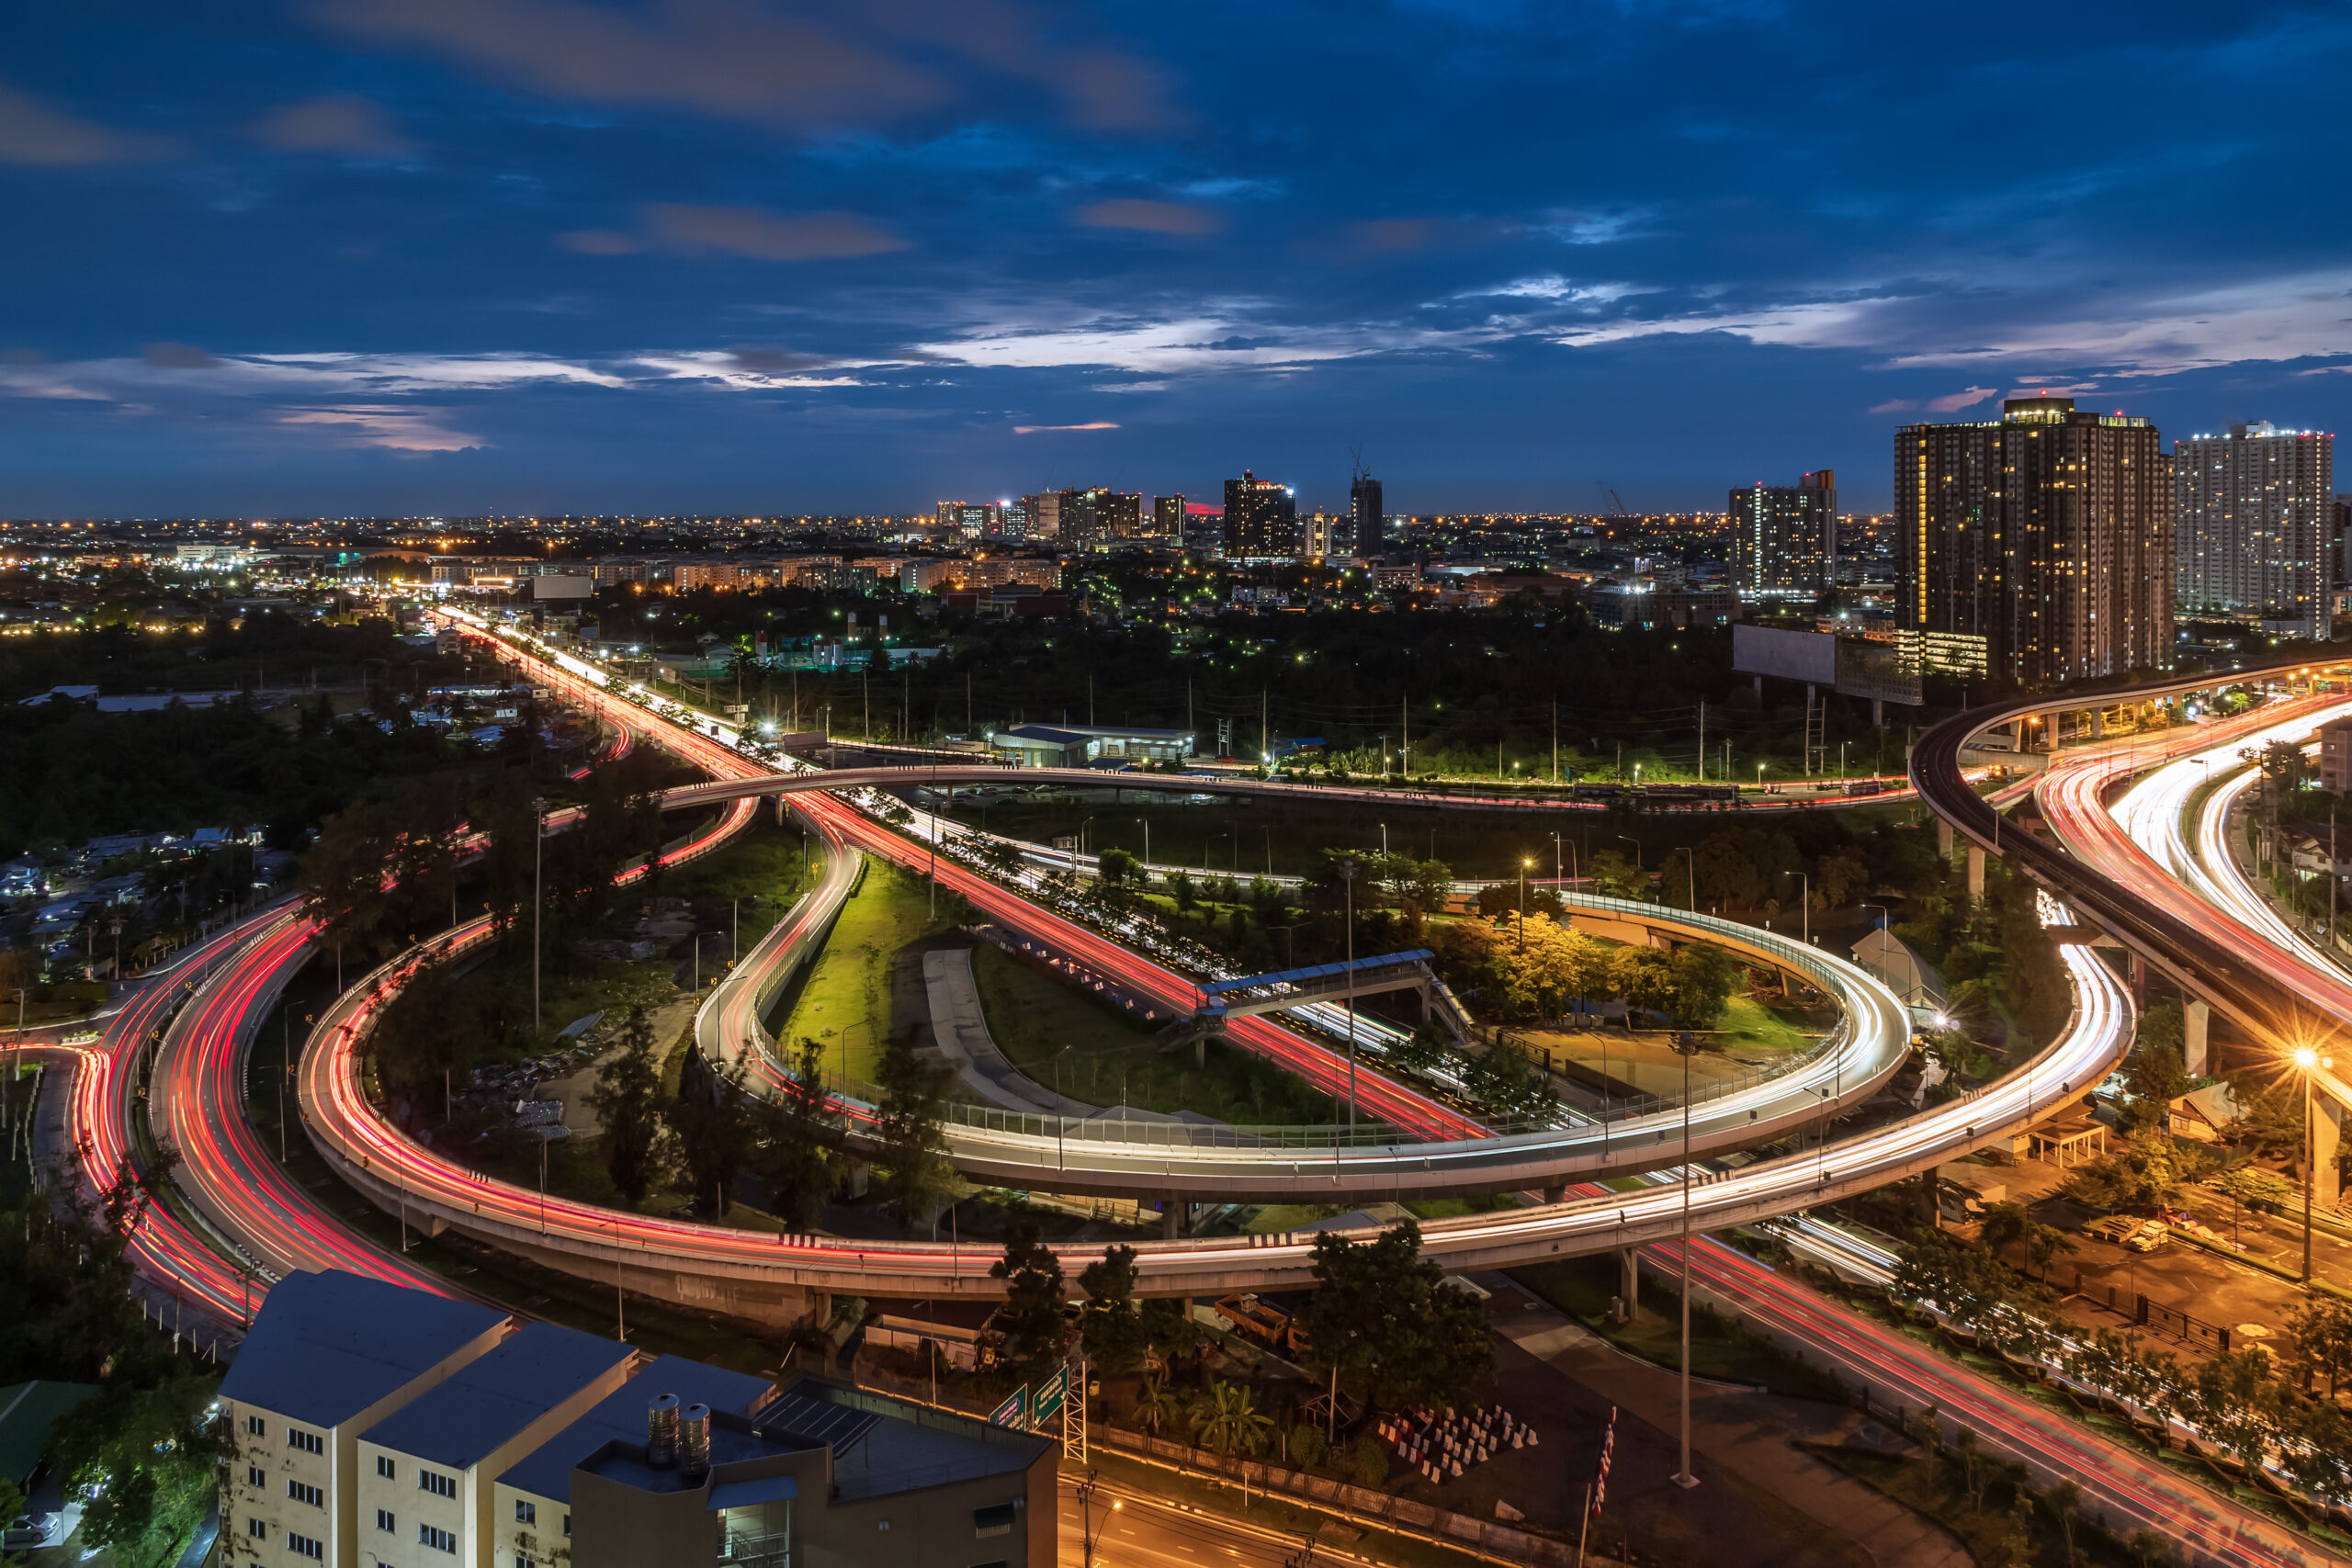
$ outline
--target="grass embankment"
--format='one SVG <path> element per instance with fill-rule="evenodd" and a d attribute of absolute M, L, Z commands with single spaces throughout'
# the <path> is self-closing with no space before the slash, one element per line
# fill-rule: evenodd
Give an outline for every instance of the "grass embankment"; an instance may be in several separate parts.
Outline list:
<path fill-rule="evenodd" d="M 1071 1098 L 1102 1106 L 1118 1104 L 1168 1113 L 1189 1110 L 1238 1125 L 1323 1124 L 1334 1119 L 1334 1102 L 1275 1064 L 1234 1047 L 1211 1042 L 1197 1066 L 1192 1047 L 1163 1053 L 1156 1044 L 1157 1027 L 983 942 L 972 953 L 975 975 L 989 1032 L 1008 1058 L 1037 1082 L 1055 1084 L 1055 1058 L 1061 1056 L 1059 1089 Z"/>
<path fill-rule="evenodd" d="M 817 960 L 779 1001 L 780 1018 L 774 1032 L 780 1041 L 815 1038 L 826 1045 L 825 1066 L 855 1078 L 872 1081 L 890 1026 L 892 964 L 904 945 L 946 927 L 946 915 L 932 916 L 928 884 L 885 861 L 867 856 L 860 883 L 844 905 Z"/>
<path fill-rule="evenodd" d="M 1991 1479 L 1977 1495 L 1970 1491 L 1972 1469 L 1950 1451 L 1931 1467 L 1923 1452 L 1903 1455 L 1822 1443 L 1803 1443 L 1803 1450 L 1916 1512 L 1936 1520 L 1958 1537 L 1976 1562 L 2047 1568 L 2075 1568 L 2084 1564 L 2122 1567 L 2171 1559 L 2169 1541 L 2148 1555 L 2137 1553 L 2087 1519 L 2075 1519 L 2070 1553 L 2061 1521 L 2028 1495 L 2021 1507 L 2018 1489 L 2008 1478 Z M 1986 1468 L 1995 1461 L 1979 1458 L 1974 1465 Z"/>
<path fill-rule="evenodd" d="M 1598 1255 L 1532 1265 L 1511 1271 L 1512 1277 L 1560 1311 L 1634 1355 L 1670 1370 L 1680 1370 L 1679 1294 L 1653 1276 L 1643 1279 L 1641 1307 L 1628 1323 L 1612 1323 L 1608 1312 L 1623 1283 L 1619 1262 L 1613 1255 Z M 1705 1308 L 1695 1306 L 1691 1315 L 1692 1375 L 1765 1388 L 1777 1393 L 1838 1404 L 1847 1398 L 1834 1381 L 1743 1335 Z"/>

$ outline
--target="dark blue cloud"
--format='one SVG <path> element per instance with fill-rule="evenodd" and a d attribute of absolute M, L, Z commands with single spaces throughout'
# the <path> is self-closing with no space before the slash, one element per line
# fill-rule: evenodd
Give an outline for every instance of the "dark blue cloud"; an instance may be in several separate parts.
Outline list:
<path fill-rule="evenodd" d="M 1882 500 L 1894 424 L 1980 410 L 2019 386 L 2066 386 L 2186 431 L 2253 416 L 2331 428 L 2352 393 L 2352 292 L 2337 90 L 2352 64 L 2352 20 L 2337 6 L 2257 11 L 2177 3 L 2054 6 L 2018 28 L 1974 6 L 1721 3 L 1065 6 L 991 0 L 320 0 L 124 4 L 0 15 L 0 172 L 13 287 L 0 295 L 0 508 L 18 514 L 505 509 L 878 509 L 1073 481 L 1206 494 L 1245 463 L 1331 502 L 1360 442 L 1403 508 L 1590 505 L 1603 479 L 1638 505 L 1716 504 L 1727 486 L 1834 465 L 1856 501 Z"/>

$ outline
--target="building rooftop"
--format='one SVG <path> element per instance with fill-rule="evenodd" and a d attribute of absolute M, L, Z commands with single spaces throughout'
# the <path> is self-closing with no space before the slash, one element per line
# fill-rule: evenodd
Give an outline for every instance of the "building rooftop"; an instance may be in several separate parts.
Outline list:
<path fill-rule="evenodd" d="M 587 1383 L 635 1354 L 629 1346 L 546 1323 L 535 1323 L 364 1433 L 367 1441 L 454 1469 L 467 1469 Z"/>
<path fill-rule="evenodd" d="M 711 1483 L 721 1488 L 732 1483 L 717 1473 L 731 1463 L 825 1447 L 832 1450 L 833 1480 L 840 1501 L 852 1501 L 998 1474 L 1019 1474 L 1056 1447 L 1053 1439 L 805 1378 L 781 1393 L 749 1420 L 715 1414 L 711 1423 Z M 657 1469 L 645 1463 L 642 1421 L 629 1438 L 612 1441 L 582 1461 L 580 1467 L 614 1482 L 649 1492 L 668 1493 L 699 1490 L 706 1480 L 688 1484 L 678 1467 Z"/>
<path fill-rule="evenodd" d="M 220 1392 L 223 1399 L 257 1406 L 307 1425 L 337 1427 L 508 1318 L 501 1311 L 337 1270 L 291 1273 L 271 1289 Z"/>
<path fill-rule="evenodd" d="M 662 1393 L 675 1394 L 682 1407 L 701 1403 L 718 1412 L 745 1416 L 773 1391 L 766 1380 L 667 1355 L 656 1359 L 589 1412 L 507 1470 L 498 1480 L 511 1487 L 556 1501 L 569 1501 L 571 1472 L 615 1438 L 642 1444 L 648 1432 L 647 1410 L 650 1400 Z"/>
<path fill-rule="evenodd" d="M 99 1392 L 96 1385 L 51 1381 L 36 1381 L 0 1388 L 0 1480 L 23 1487 L 40 1462 L 54 1421 Z"/>

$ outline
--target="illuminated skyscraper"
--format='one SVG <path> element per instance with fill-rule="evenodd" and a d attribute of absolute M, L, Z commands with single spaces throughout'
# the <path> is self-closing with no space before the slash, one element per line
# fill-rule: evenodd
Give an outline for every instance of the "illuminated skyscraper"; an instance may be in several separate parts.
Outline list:
<path fill-rule="evenodd" d="M 1973 671 L 2031 688 L 2169 664 L 2173 638 L 2174 501 L 2171 464 L 2156 430 L 2145 418 L 2077 411 L 2070 398 L 2009 399 L 1998 422 L 1905 426 L 1894 435 L 1894 490 L 1902 583 L 1898 617 L 1905 648 L 1922 667 Z"/>
<path fill-rule="evenodd" d="M 1294 494 L 1287 487 L 1274 481 L 1258 480 L 1247 468 L 1239 479 L 1225 480 L 1224 555 L 1227 559 L 1295 559 L 1300 555 L 1302 543 Z"/>
<path fill-rule="evenodd" d="M 1813 599 L 1830 588 L 1836 559 L 1836 489 L 1834 470 L 1825 469 L 1803 475 L 1797 487 L 1769 487 L 1761 483 L 1729 492 L 1733 577 L 1744 599 Z"/>
<path fill-rule="evenodd" d="M 2285 431 L 2261 422 L 2233 426 L 2226 436 L 2199 435 L 2177 442 L 2173 460 L 2176 520 L 2175 596 L 2180 612 L 2287 623 L 2299 635 L 2324 640 L 2330 634 L 2333 564 L 2329 558 L 2334 512 L 2331 435 L 2309 431 Z"/>

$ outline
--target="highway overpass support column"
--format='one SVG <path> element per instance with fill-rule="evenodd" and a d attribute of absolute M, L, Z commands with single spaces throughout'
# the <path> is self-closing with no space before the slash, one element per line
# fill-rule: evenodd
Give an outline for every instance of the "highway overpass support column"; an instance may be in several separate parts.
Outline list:
<path fill-rule="evenodd" d="M 1966 849 L 1967 887 L 1971 898 L 1982 898 L 1984 891 L 1985 852 L 1981 847 L 1972 844 Z"/>
<path fill-rule="evenodd" d="M 1638 1309 L 1640 1279 L 1637 1247 L 1618 1248 L 1618 1256 L 1621 1266 L 1621 1288 L 1619 1293 L 1625 1320 L 1630 1320 Z"/>
<path fill-rule="evenodd" d="M 1939 854 L 1948 863 L 1953 856 L 1956 841 L 1955 830 L 1950 821 L 1939 817 L 1937 821 Z"/>
<path fill-rule="evenodd" d="M 2200 999 L 2188 998 L 2184 1001 L 2184 1046 L 2185 1066 L 2191 1077 L 2201 1077 L 2207 1074 L 2209 1051 L 2210 1004 Z"/>

